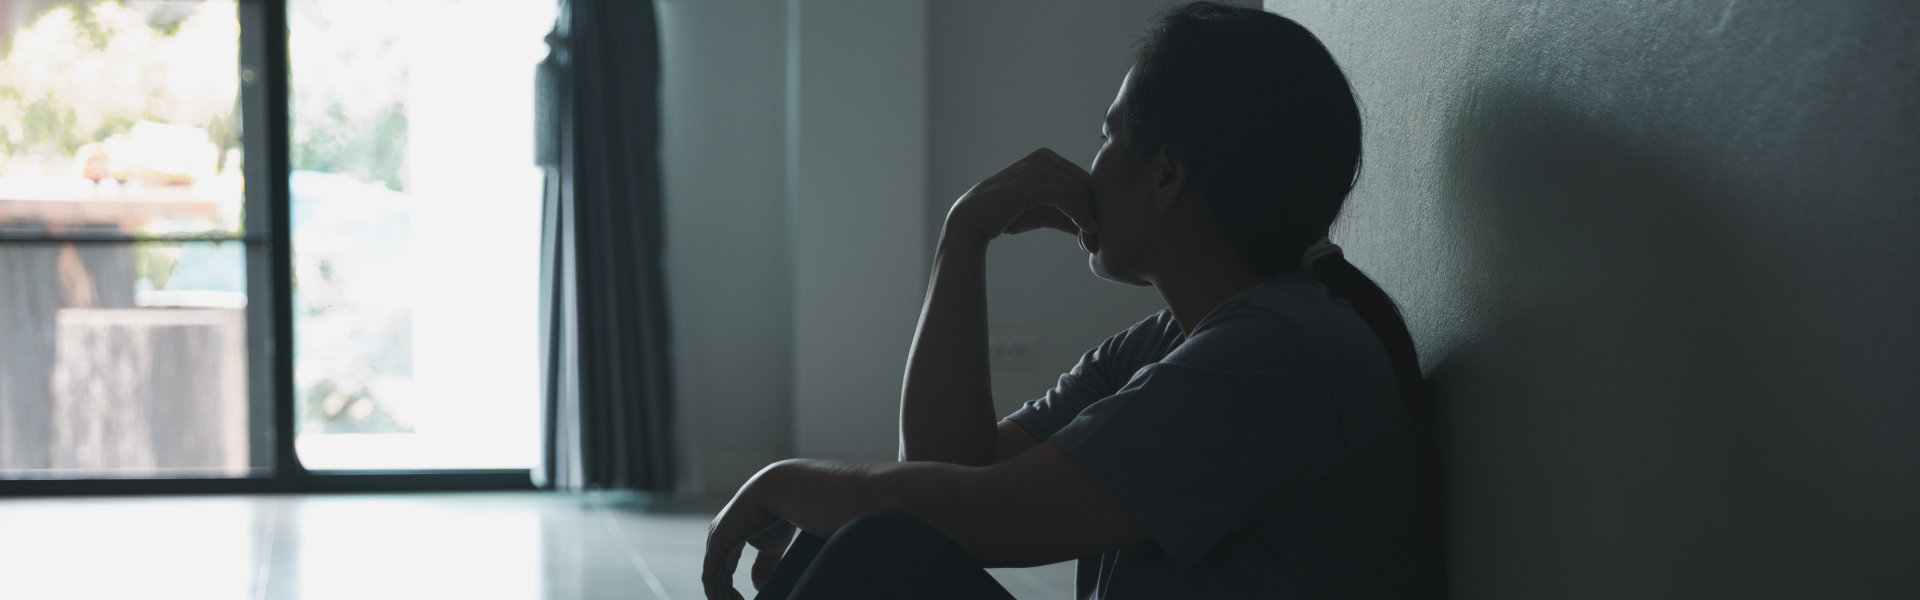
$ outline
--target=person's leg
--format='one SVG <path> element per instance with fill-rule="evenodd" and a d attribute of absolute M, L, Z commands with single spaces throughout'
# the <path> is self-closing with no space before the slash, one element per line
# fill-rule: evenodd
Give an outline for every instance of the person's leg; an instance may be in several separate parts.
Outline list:
<path fill-rule="evenodd" d="M 866 516 L 848 523 L 822 544 L 819 537 L 801 533 L 757 598 L 799 600 L 885 598 L 976 599 L 1009 599 L 1013 598 L 961 546 L 920 521 L 906 516 Z M 789 588 L 781 576 L 790 574 L 789 561 L 802 571 Z"/>

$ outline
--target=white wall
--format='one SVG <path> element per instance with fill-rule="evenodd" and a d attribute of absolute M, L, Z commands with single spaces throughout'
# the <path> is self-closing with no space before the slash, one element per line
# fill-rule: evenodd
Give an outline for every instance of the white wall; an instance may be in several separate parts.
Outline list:
<path fill-rule="evenodd" d="M 1342 3 L 1302 0 L 1267 3 L 1321 35 L 1352 77 L 1366 117 L 1366 170 L 1334 238 L 1403 305 L 1441 397 L 1456 598 L 1920 597 L 1920 435 L 1920 317 L 1920 209 L 1920 15 L 1907 3 L 1557 2 L 1489 0 L 1443 3 Z"/>
<path fill-rule="evenodd" d="M 896 455 L 897 410 L 902 373 L 928 271 L 923 214 L 927 164 L 926 3 L 919 0 L 847 0 L 830 2 L 800 2 L 792 34 L 791 143 L 794 298 L 794 438 L 798 455 L 820 458 L 889 459 Z"/>
<path fill-rule="evenodd" d="M 794 456 L 883 459 L 893 455 L 899 383 L 926 275 L 925 247 L 926 9 L 922 2 L 792 2 L 726 1 L 658 1 L 663 51 L 663 146 L 669 278 L 677 397 L 692 492 L 727 493 L 768 462 Z"/>
<path fill-rule="evenodd" d="M 1102 119 L 1132 61 L 1133 44 L 1151 16 L 1164 4 L 1158 0 L 1083 0 L 1038 2 L 996 0 L 934 3 L 931 8 L 930 103 L 928 253 L 949 206 L 972 185 L 1036 148 L 1047 147 L 1088 168 L 1098 147 Z M 990 333 L 1003 336 L 1031 336 L 1038 344 L 1031 360 L 995 362 L 992 386 L 998 410 L 1003 415 L 1041 394 L 1088 349 L 1165 305 L 1151 289 L 1122 286 L 1098 279 L 1088 270 L 1086 255 L 1071 236 L 1044 231 L 996 239 L 990 248 L 988 277 Z"/>
<path fill-rule="evenodd" d="M 758 468 L 792 453 L 793 309 L 791 245 L 788 225 L 786 127 L 786 5 L 750 0 L 657 2 L 662 44 L 662 151 L 666 228 L 666 252 L 676 396 L 692 486 L 730 491 Z"/>

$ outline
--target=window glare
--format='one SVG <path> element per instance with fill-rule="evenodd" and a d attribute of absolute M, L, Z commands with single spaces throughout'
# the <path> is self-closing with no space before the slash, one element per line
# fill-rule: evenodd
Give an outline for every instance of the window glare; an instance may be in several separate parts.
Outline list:
<path fill-rule="evenodd" d="M 289 3 L 290 94 L 295 295 L 296 449 L 309 469 L 531 468 L 538 456 L 537 293 L 542 174 L 532 163 L 533 76 L 555 13 L 552 1 L 490 2 L 480 11 L 465 3 L 413 0 L 294 1 Z"/>

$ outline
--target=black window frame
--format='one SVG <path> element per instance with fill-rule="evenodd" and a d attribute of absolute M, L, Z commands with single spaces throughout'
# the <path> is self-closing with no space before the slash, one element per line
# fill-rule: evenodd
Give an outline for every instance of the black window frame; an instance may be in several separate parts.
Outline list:
<path fill-rule="evenodd" d="M 351 471 L 309 471 L 300 464 L 295 447 L 293 360 L 292 345 L 276 342 L 293 339 L 290 211 L 289 66 L 286 0 L 240 0 L 237 5 L 240 28 L 240 61 L 245 230 L 240 237 L 199 237 L 177 240 L 122 236 L 52 236 L 0 238 L 0 242 L 113 243 L 161 241 L 238 241 L 244 244 L 246 257 L 249 435 L 251 452 L 268 454 L 272 461 L 250 460 L 253 465 L 271 464 L 271 473 L 265 476 L 183 478 L 0 479 L 0 496 L 150 494 L 180 494 L 499 490 L 534 490 L 528 469 Z"/>

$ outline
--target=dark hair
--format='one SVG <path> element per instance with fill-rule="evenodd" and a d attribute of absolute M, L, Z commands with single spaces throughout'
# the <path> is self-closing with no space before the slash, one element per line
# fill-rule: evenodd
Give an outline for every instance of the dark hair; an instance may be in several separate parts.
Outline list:
<path fill-rule="evenodd" d="M 1241 259 L 1257 273 L 1271 274 L 1299 266 L 1305 250 L 1326 235 L 1357 178 L 1361 159 L 1361 118 L 1349 82 L 1325 46 L 1298 22 L 1260 9 L 1228 6 L 1202 1 L 1171 8 L 1151 23 L 1139 48 L 1126 114 L 1132 147 L 1145 156 L 1163 148 L 1187 168 L 1189 179 L 1204 192 L 1218 226 Z M 1410 334 L 1394 302 L 1373 281 L 1335 252 L 1311 264 L 1311 272 L 1336 296 L 1349 302 L 1384 344 L 1410 411 L 1425 420 L 1431 409 Z"/>

